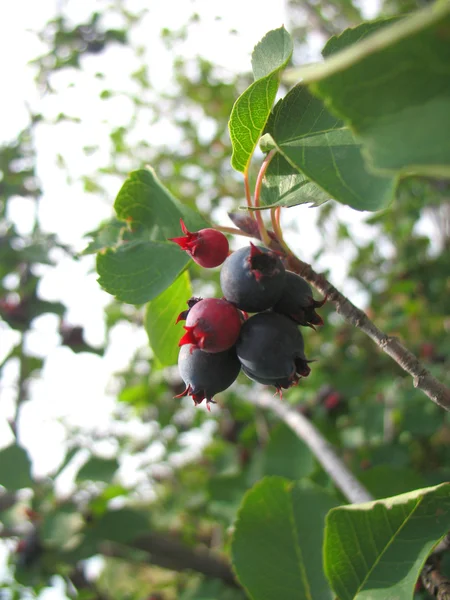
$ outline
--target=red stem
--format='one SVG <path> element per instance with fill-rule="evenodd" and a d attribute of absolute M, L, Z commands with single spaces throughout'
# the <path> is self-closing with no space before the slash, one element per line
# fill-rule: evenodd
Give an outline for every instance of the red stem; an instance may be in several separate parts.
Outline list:
<path fill-rule="evenodd" d="M 264 176 L 271 161 L 276 152 L 275 150 L 271 150 L 266 156 L 261 166 L 260 170 L 258 174 L 256 183 L 255 187 L 254 200 L 254 207 L 259 209 L 260 203 L 260 195 Z M 269 246 L 271 241 L 264 224 L 262 216 L 261 211 L 257 210 L 255 214 L 261 238 L 265 245 Z"/>

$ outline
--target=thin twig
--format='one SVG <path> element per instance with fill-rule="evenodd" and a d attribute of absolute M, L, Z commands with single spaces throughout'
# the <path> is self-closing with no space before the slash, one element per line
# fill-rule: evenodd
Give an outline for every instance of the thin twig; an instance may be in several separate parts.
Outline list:
<path fill-rule="evenodd" d="M 433 554 L 427 561 L 421 573 L 421 580 L 424 587 L 428 593 L 436 598 L 436 600 L 450 600 L 450 580 L 440 573 L 440 561 L 438 557 Z"/>
<path fill-rule="evenodd" d="M 343 316 L 349 323 L 360 329 L 368 336 L 405 371 L 413 377 L 414 386 L 421 390 L 438 405 L 448 411 L 450 410 L 450 389 L 435 378 L 408 349 L 404 347 L 396 337 L 387 335 L 372 322 L 363 311 L 358 308 L 346 297 L 341 293 L 321 274 L 316 273 L 310 265 L 300 260 L 295 255 L 291 254 L 286 257 L 290 268 L 316 287 L 322 294 L 327 296 L 328 300 L 335 304 L 337 312 Z"/>
<path fill-rule="evenodd" d="M 304 415 L 297 412 L 284 403 L 266 393 L 257 393 L 253 395 L 247 395 L 247 400 L 254 405 L 269 410 L 274 413 L 287 425 L 292 429 L 297 436 L 305 442 L 325 470 L 350 503 L 362 503 L 374 500 L 368 491 L 364 488 L 338 456 L 333 447 Z"/>
<path fill-rule="evenodd" d="M 14 414 L 8 421 L 8 423 L 14 436 L 17 441 L 19 415 L 22 405 L 27 399 L 27 379 L 24 366 L 25 361 L 24 350 L 24 336 L 22 335 L 18 346 L 19 358 L 19 371 L 17 381 L 17 391 Z"/>
<path fill-rule="evenodd" d="M 173 536 L 161 534 L 153 531 L 146 533 L 128 545 L 131 547 L 148 553 L 148 563 L 175 571 L 192 570 L 202 574 L 209 578 L 216 578 L 233 587 L 240 587 L 227 560 L 204 548 L 194 548 L 186 545 Z M 112 543 L 101 543 L 100 552 L 106 556 L 113 556 L 127 559 L 128 554 L 125 548 Z"/>

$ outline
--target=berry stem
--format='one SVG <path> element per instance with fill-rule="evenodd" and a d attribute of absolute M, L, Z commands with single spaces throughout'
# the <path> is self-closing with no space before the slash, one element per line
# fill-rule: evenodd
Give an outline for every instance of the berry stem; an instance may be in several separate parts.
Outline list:
<path fill-rule="evenodd" d="M 260 208 L 260 196 L 262 185 L 263 179 L 269 165 L 277 150 L 271 150 L 266 156 L 262 164 L 259 172 L 257 178 L 255 187 L 254 200 L 254 208 Z M 263 220 L 261 211 L 256 209 L 255 216 L 257 221 L 258 227 L 260 233 L 261 239 L 268 248 L 269 248 L 271 240 L 266 228 Z"/>
<path fill-rule="evenodd" d="M 247 204 L 249 215 L 250 215 L 253 220 L 255 217 L 252 210 L 249 210 L 253 207 L 248 173 L 248 168 L 244 173 L 244 185 Z"/>
<path fill-rule="evenodd" d="M 284 240 L 281 227 L 280 220 L 281 207 L 277 207 L 271 209 L 271 219 L 273 230 L 277 239 L 279 243 L 283 249 L 289 256 L 292 252 Z"/>
<path fill-rule="evenodd" d="M 225 234 L 236 235 L 244 236 L 245 237 L 254 238 L 254 236 L 237 228 L 222 226 L 214 225 L 213 228 Z"/>

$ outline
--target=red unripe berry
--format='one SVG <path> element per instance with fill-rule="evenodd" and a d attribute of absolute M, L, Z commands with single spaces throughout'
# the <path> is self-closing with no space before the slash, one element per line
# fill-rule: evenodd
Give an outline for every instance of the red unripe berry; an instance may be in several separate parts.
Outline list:
<path fill-rule="evenodd" d="M 229 254 L 229 246 L 228 241 L 224 234 L 214 229 L 210 228 L 203 229 L 196 232 L 189 232 L 181 218 L 180 222 L 184 237 L 171 238 L 168 240 L 176 243 L 191 256 L 194 261 L 201 266 L 207 268 L 217 267 L 223 263 Z"/>
<path fill-rule="evenodd" d="M 189 310 L 184 328 L 186 332 L 179 342 L 179 346 L 186 344 L 191 344 L 200 349 L 210 353 L 216 353 L 225 351 L 232 347 L 238 339 L 242 323 L 240 311 L 227 301 L 222 299 L 208 298 L 199 301 Z"/>
<path fill-rule="evenodd" d="M 331 392 L 324 400 L 323 404 L 328 411 L 332 411 L 336 408 L 338 407 L 341 402 L 342 398 L 339 392 Z"/>

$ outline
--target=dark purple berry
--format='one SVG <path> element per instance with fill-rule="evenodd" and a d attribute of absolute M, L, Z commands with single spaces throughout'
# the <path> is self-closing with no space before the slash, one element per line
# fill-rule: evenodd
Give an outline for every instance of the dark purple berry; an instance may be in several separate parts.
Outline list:
<path fill-rule="evenodd" d="M 315 309 L 322 306 L 326 300 L 318 301 L 314 300 L 312 290 L 309 284 L 300 276 L 290 271 L 286 271 L 286 275 L 285 282 L 282 294 L 280 298 L 273 308 L 275 312 L 288 316 L 298 324 L 313 327 L 316 325 L 323 325 L 323 320 L 317 313 Z"/>
<path fill-rule="evenodd" d="M 241 314 L 236 307 L 225 300 L 213 298 L 208 298 L 195 303 L 189 310 L 184 328 L 186 332 L 180 340 L 179 345 L 191 344 L 198 348 L 207 352 L 213 353 L 222 352 L 232 347 L 237 341 L 241 327 Z"/>
<path fill-rule="evenodd" d="M 229 254 L 229 246 L 228 241 L 224 234 L 214 229 L 210 228 L 203 229 L 197 232 L 189 232 L 186 227 L 182 219 L 180 221 L 182 230 L 185 235 L 182 237 L 170 238 L 170 240 L 176 243 L 191 256 L 194 261 L 201 266 L 207 268 L 217 267 L 223 263 Z"/>
<path fill-rule="evenodd" d="M 223 265 L 220 275 L 221 288 L 225 298 L 240 309 L 247 312 L 259 312 L 270 308 L 279 300 L 284 286 L 285 274 L 285 269 L 278 255 L 267 248 L 255 246 L 251 243 L 250 246 L 240 249 L 229 256 Z"/>
<path fill-rule="evenodd" d="M 206 399 L 208 409 L 214 395 L 226 389 L 234 382 L 238 375 L 240 370 L 240 363 L 236 355 L 236 350 L 232 348 L 224 352 L 216 353 L 210 353 L 200 350 L 196 346 L 190 345 L 183 345 L 180 351 L 178 361 L 179 371 L 182 378 L 186 385 L 186 389 L 176 397 L 181 397 L 190 395 L 193 399 L 196 406 Z"/>
<path fill-rule="evenodd" d="M 256 314 L 245 322 L 241 329 L 241 334 L 236 347 L 238 357 L 246 374 L 252 378 L 263 383 L 274 385 L 278 388 L 282 387 L 287 388 L 297 383 L 300 377 L 307 377 L 311 371 L 304 353 L 304 344 L 302 335 L 293 321 L 282 315 L 271 312 Z"/>
<path fill-rule="evenodd" d="M 251 379 L 263 385 L 274 386 L 277 390 L 281 398 L 282 396 L 282 389 L 287 389 L 295 385 L 298 381 L 298 376 L 291 380 L 289 377 L 283 378 L 275 378 L 273 379 L 261 377 L 256 375 L 242 365 L 241 364 L 242 371 Z"/>

